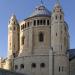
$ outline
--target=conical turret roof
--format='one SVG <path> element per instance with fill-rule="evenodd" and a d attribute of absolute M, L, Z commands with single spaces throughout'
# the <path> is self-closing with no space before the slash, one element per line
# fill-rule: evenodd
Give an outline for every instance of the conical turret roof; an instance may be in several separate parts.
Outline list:
<path fill-rule="evenodd" d="M 18 22 L 16 18 L 15 14 L 13 14 L 10 18 L 10 24 L 16 24 L 17 26 Z"/>

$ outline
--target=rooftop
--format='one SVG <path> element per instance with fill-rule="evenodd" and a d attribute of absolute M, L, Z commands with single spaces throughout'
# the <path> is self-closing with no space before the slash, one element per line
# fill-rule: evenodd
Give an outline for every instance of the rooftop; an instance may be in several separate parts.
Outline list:
<path fill-rule="evenodd" d="M 38 5 L 40 6 L 37 6 L 33 12 L 30 17 L 39 16 L 50 16 L 51 14 L 49 10 L 42 4 Z"/>
<path fill-rule="evenodd" d="M 69 59 L 71 60 L 75 58 L 75 49 L 71 49 L 67 51 L 69 51 Z"/>

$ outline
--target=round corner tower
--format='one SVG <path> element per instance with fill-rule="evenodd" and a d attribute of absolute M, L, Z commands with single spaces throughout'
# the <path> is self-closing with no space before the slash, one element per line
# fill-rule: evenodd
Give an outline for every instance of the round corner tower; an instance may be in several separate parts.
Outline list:
<path fill-rule="evenodd" d="M 8 69 L 11 69 L 12 67 L 13 62 L 12 62 L 14 58 L 18 56 L 19 48 L 19 25 L 15 15 L 12 15 L 9 21 L 8 26 L 8 60 L 7 61 Z"/>
<path fill-rule="evenodd" d="M 51 21 L 51 46 L 53 50 L 54 58 L 54 72 L 55 70 L 54 75 L 69 75 L 69 58 L 68 60 L 69 57 L 67 55 L 67 51 L 69 48 L 69 37 L 68 26 L 64 19 L 64 13 L 61 6 L 59 2 L 57 0 L 57 3 L 56 3 L 52 12 Z"/>

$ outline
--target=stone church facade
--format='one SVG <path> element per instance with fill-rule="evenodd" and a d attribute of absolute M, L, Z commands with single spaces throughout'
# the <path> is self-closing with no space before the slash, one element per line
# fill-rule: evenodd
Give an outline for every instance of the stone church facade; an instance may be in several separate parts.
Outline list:
<path fill-rule="evenodd" d="M 15 15 L 12 15 L 9 21 L 8 26 L 8 55 L 7 59 L 3 60 L 4 59 L 0 59 L 0 67 L 5 69 L 12 70 L 16 71 L 17 72 L 29 75 L 69 75 L 69 69 L 70 71 L 69 64 L 69 54 L 67 50 L 69 50 L 70 46 L 69 45 L 69 30 L 67 22 L 64 19 L 64 13 L 62 8 L 59 2 L 57 2 L 54 6 L 53 10 L 51 11 L 48 10 L 42 3 L 36 7 L 36 8 L 32 14 L 32 15 L 20 22 L 18 22 Z"/>

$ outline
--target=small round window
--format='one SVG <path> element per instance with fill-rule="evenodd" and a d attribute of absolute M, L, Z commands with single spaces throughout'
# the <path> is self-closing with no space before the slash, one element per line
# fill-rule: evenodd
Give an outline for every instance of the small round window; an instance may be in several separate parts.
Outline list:
<path fill-rule="evenodd" d="M 33 67 L 31 68 L 36 68 L 36 64 L 34 63 L 33 62 L 31 66 Z"/>
<path fill-rule="evenodd" d="M 44 68 L 45 67 L 45 63 L 42 63 L 41 62 L 40 67 Z"/>

